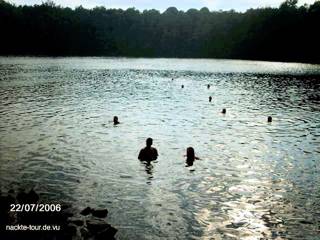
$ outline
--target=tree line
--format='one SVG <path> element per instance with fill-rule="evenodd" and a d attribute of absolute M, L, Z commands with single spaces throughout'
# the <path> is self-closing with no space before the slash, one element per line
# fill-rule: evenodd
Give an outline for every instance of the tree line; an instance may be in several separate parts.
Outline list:
<path fill-rule="evenodd" d="M 284 2 L 277 8 L 266 7 L 268 8 L 249 9 L 245 12 L 227 11 L 211 11 L 207 8 L 180 11 L 174 7 L 170 7 L 162 13 L 155 9 L 139 11 L 134 8 L 123 9 L 107 9 L 103 7 L 96 7 L 92 9 L 86 9 L 81 6 L 74 9 L 58 6 L 52 1 L 45 2 L 40 5 L 28 6 L 17 6 L 6 1 L 0 0 L 0 55 L 83 56 L 119 56 L 142 57 L 172 57 L 195 58 L 221 58 L 307 62 L 320 63 L 320 39 L 319 35 L 320 11 L 320 1 L 315 1 L 312 5 L 297 6 L 297 0 L 288 0 Z"/>

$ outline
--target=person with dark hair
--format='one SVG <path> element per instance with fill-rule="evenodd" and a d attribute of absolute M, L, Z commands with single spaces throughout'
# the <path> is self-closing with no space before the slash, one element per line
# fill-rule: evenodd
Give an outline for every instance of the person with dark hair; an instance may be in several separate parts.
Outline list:
<path fill-rule="evenodd" d="M 209 102 L 213 101 L 212 100 L 212 96 L 209 96 Z"/>
<path fill-rule="evenodd" d="M 139 154 L 138 159 L 142 161 L 149 161 L 156 160 L 158 156 L 157 148 L 151 147 L 153 143 L 153 139 L 151 138 L 147 138 L 146 143 L 146 147 L 142 149 L 141 149 Z"/>
<path fill-rule="evenodd" d="M 193 148 L 194 147 L 188 147 L 186 151 L 186 157 L 187 157 L 186 161 L 187 167 L 190 166 L 192 166 L 194 161 L 197 160 L 199 160 L 199 158 L 195 156 L 195 152 Z"/>
<path fill-rule="evenodd" d="M 114 116 L 113 121 L 114 125 L 116 125 L 120 124 L 120 123 L 117 116 Z"/>

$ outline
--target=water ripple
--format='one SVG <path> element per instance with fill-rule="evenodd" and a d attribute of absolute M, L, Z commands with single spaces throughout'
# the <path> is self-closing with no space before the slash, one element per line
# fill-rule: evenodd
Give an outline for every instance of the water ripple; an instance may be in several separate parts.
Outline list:
<path fill-rule="evenodd" d="M 21 187 L 36 187 L 40 192 L 49 194 L 52 199 L 74 202 L 78 208 L 88 205 L 110 208 L 110 222 L 118 228 L 120 239 L 315 239 L 319 234 L 320 200 L 320 167 L 319 162 L 320 146 L 320 89 L 319 66 L 315 65 L 219 60 L 198 60 L 78 58 L 0 58 L 0 180 L 2 190 Z M 158 161 L 147 164 L 136 160 L 139 150 L 150 135 L 160 153 Z M 200 159 L 190 168 L 185 167 L 185 149 L 192 145 Z M 114 115 L 118 115 L 121 124 L 114 127 L 111 122 Z M 273 117 L 273 123 L 266 123 L 269 115 Z M 221 108 L 227 108 L 227 114 L 221 114 Z M 209 95 L 214 99 L 208 103 Z"/>

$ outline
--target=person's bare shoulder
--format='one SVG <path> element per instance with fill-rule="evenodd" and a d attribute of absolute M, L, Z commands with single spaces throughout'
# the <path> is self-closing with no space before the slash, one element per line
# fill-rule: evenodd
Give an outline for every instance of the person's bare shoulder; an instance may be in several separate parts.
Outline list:
<path fill-rule="evenodd" d="M 153 148 L 154 153 L 157 155 L 158 155 L 158 152 L 156 148 Z"/>
<path fill-rule="evenodd" d="M 144 149 L 145 148 L 141 149 L 139 153 L 138 158 L 139 159 L 141 160 L 143 157 L 144 153 Z"/>

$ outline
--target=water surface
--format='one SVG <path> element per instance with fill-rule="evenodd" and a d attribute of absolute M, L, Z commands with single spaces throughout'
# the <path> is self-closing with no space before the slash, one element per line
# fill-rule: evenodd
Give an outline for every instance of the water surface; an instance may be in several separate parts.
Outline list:
<path fill-rule="evenodd" d="M 307 64 L 220 60 L 96 58 L 34 58 L 0 57 L 0 180 L 2 191 L 20 187 L 35 187 L 39 192 L 48 194 L 51 199 L 73 203 L 80 209 L 87 206 L 109 208 L 109 222 L 119 229 L 118 239 L 320 239 L 320 229 L 320 66 Z M 137 160 L 137 156 L 147 137 L 152 137 L 160 155 L 156 162 L 145 164 Z M 185 167 L 185 150 L 192 145 L 200 159 L 190 168 Z M 114 115 L 118 115 L 121 124 L 114 127 L 111 122 Z M 266 123 L 269 115 L 273 117 L 273 123 Z M 227 115 L 220 114 L 222 108 L 227 108 Z M 208 96 L 213 96 L 213 101 L 209 104 Z"/>

